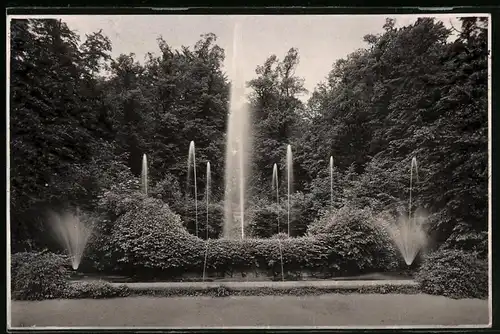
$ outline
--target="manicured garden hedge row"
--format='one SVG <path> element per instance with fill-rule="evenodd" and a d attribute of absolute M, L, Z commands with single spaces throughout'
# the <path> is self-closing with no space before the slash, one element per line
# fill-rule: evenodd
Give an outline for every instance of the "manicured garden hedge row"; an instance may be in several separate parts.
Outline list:
<path fill-rule="evenodd" d="M 130 290 L 124 286 L 116 287 L 104 282 L 79 282 L 73 283 L 69 282 L 69 273 L 67 269 L 70 263 L 68 258 L 57 254 L 49 253 L 22 252 L 11 255 L 11 291 L 12 299 L 17 300 L 29 300 L 87 298 L 106 298 L 127 296 Z"/>
<path fill-rule="evenodd" d="M 207 296 L 216 297 L 239 296 L 265 296 L 269 295 L 278 296 L 290 295 L 295 296 L 320 295 L 329 293 L 342 294 L 360 293 L 365 294 L 373 293 L 374 294 L 417 294 L 421 292 L 418 286 L 396 286 L 392 285 L 376 286 L 372 287 L 368 286 L 357 288 L 334 288 L 312 287 L 284 288 L 274 288 L 270 287 L 254 289 L 232 289 L 221 284 L 220 286 L 201 289 L 197 288 L 161 289 L 156 289 L 130 290 L 129 294 L 133 296 L 147 296 L 170 297 L 186 297 Z"/>
<path fill-rule="evenodd" d="M 271 277 L 281 272 L 281 256 L 283 260 L 283 269 L 289 274 L 302 270 L 326 273 L 330 275 L 355 274 L 372 271 L 394 270 L 400 263 L 398 256 L 390 240 L 369 223 L 362 221 L 370 216 L 365 214 L 341 213 L 347 219 L 343 222 L 337 219 L 325 225 L 326 229 L 318 229 L 309 235 L 304 237 L 286 239 L 247 239 L 241 240 L 213 239 L 206 242 L 188 233 L 184 227 L 179 216 L 171 211 L 168 205 L 157 199 L 141 197 L 137 194 L 127 195 L 122 198 L 115 194 L 108 194 L 107 210 L 111 211 L 110 218 L 113 227 L 102 226 L 93 242 L 87 256 L 89 263 L 94 263 L 97 270 L 168 278 L 178 277 L 187 272 L 202 274 L 205 255 L 207 255 L 207 272 L 211 274 L 228 275 L 256 270 L 268 272 Z M 128 203 L 126 208 L 119 203 Z"/>

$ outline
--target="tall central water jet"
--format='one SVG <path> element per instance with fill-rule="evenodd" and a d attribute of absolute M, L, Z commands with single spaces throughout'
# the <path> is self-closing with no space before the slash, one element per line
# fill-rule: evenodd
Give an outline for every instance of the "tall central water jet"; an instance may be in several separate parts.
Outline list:
<path fill-rule="evenodd" d="M 329 168 L 330 166 L 330 207 L 333 208 L 333 156 L 331 156 L 330 159 Z"/>
<path fill-rule="evenodd" d="M 142 164 L 141 181 L 141 189 L 144 194 L 147 195 L 148 191 L 148 171 L 147 158 L 145 153 L 143 156 Z"/>
<path fill-rule="evenodd" d="M 224 237 L 229 238 L 235 238 L 240 237 L 244 239 L 246 178 L 248 174 L 250 145 L 249 116 L 249 110 L 245 98 L 245 81 L 240 68 L 237 64 L 238 54 L 237 41 L 241 39 L 239 26 L 237 22 L 234 27 L 233 44 L 232 67 L 233 79 L 231 83 L 229 113 L 226 143 L 225 182 L 225 194 L 224 209 L 225 213 L 224 222 Z"/>
<path fill-rule="evenodd" d="M 191 168 L 193 169 L 194 187 L 194 191 L 195 211 L 195 233 L 197 237 L 198 235 L 198 219 L 197 196 L 197 185 L 196 166 L 195 149 L 195 145 L 194 141 L 191 141 L 189 146 L 188 163 L 187 187 L 189 189 L 190 182 Z M 188 192 L 189 195 L 189 191 Z"/>
<path fill-rule="evenodd" d="M 287 193 L 288 191 L 287 202 L 288 202 L 287 215 L 288 223 L 287 221 L 288 229 L 288 237 L 290 237 L 290 196 L 292 189 L 291 190 L 293 179 L 293 163 L 291 145 L 287 145 L 287 153 L 286 157 L 287 163 Z"/>
<path fill-rule="evenodd" d="M 273 167 L 272 182 L 272 190 L 275 191 L 276 191 L 276 201 L 278 209 L 277 218 L 277 233 L 281 232 L 280 231 L 279 224 L 279 214 L 280 216 L 279 207 L 279 189 L 278 170 L 276 162 Z"/>

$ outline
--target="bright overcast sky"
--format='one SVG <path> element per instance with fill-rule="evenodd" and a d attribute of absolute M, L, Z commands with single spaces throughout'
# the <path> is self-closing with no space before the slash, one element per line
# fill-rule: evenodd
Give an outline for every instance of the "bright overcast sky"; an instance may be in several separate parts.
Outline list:
<path fill-rule="evenodd" d="M 291 46 L 299 49 L 300 63 L 295 74 L 305 79 L 305 86 L 311 93 L 318 83 L 324 80 L 335 61 L 345 57 L 354 50 L 367 46 L 363 41 L 363 35 L 383 32 L 386 15 L 260 15 L 245 16 L 213 15 L 147 15 L 142 16 L 130 15 L 121 16 L 99 15 L 56 16 L 67 23 L 70 28 L 82 36 L 102 29 L 103 33 L 111 39 L 114 57 L 124 53 L 135 53 L 138 61 L 143 62 L 147 52 L 158 53 L 157 37 L 162 36 L 170 46 L 177 48 L 183 45 L 192 47 L 200 38 L 201 34 L 212 32 L 218 37 L 217 43 L 226 51 L 225 69 L 231 81 L 231 69 L 233 50 L 233 34 L 235 22 L 239 24 L 241 37 L 238 42 L 237 63 L 242 76 L 246 81 L 254 77 L 256 66 L 261 64 L 272 54 L 276 54 L 281 60 Z M 460 26 L 455 14 L 447 15 L 432 15 L 450 28 L 450 21 L 458 30 Z M 418 16 L 412 15 L 397 15 L 388 17 L 396 19 L 396 25 L 401 26 L 413 23 Z"/>

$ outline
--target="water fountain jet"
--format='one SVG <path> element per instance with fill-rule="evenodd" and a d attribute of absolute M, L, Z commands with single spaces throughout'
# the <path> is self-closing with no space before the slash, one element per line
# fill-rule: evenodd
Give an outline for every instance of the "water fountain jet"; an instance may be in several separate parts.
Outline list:
<path fill-rule="evenodd" d="M 206 273 L 206 267 L 208 256 L 209 243 L 209 239 L 206 240 L 206 245 L 204 261 L 203 270 L 202 279 L 203 283 L 205 281 Z"/>
<path fill-rule="evenodd" d="M 291 190 L 293 179 L 292 181 L 293 175 L 293 167 L 292 152 L 291 145 L 287 145 L 287 153 L 286 157 L 287 163 L 287 190 L 288 194 L 287 199 L 287 207 L 288 205 L 287 212 L 287 217 L 288 221 L 287 223 L 288 233 L 288 237 L 290 237 L 290 196 L 292 189 Z"/>
<path fill-rule="evenodd" d="M 281 273 L 282 281 L 284 281 L 284 272 L 283 259 L 283 255 L 281 241 L 279 238 L 277 239 L 278 243 L 280 255 L 281 267 Z"/>
<path fill-rule="evenodd" d="M 330 165 L 329 163 L 330 169 L 330 207 L 333 208 L 333 156 L 331 156 L 330 159 Z"/>
<path fill-rule="evenodd" d="M 94 223 L 89 216 L 84 214 L 77 209 L 76 212 L 69 211 L 65 211 L 61 213 L 49 212 L 49 224 L 56 241 L 64 248 L 71 260 L 73 270 L 77 270 L 81 262 L 85 248 L 92 233 Z"/>
<path fill-rule="evenodd" d="M 246 102 L 245 87 L 246 82 L 241 72 L 240 66 L 236 64 L 238 48 L 237 41 L 241 39 L 240 32 L 240 28 L 237 23 L 234 28 L 233 43 L 233 79 L 231 83 L 230 94 L 230 99 L 226 145 L 225 179 L 224 220 L 224 237 L 229 238 L 245 237 L 244 229 L 245 223 L 245 194 L 249 163 L 250 137 L 249 109 Z M 236 228 L 238 219 L 240 229 L 239 234 Z"/>
<path fill-rule="evenodd" d="M 376 219 L 381 225 L 384 228 L 388 231 L 389 235 L 397 247 L 407 265 L 409 266 L 413 263 L 419 252 L 427 245 L 427 237 L 424 226 L 427 219 L 427 217 L 422 210 L 414 210 L 412 213 L 412 205 L 414 185 L 413 183 L 414 171 L 416 180 L 418 181 L 418 167 L 416 158 L 415 157 L 411 159 L 410 172 L 410 182 L 409 197 L 408 214 L 402 214 L 395 222 L 390 216 L 384 217 L 381 216 Z"/>
<path fill-rule="evenodd" d="M 277 217 L 277 232 L 279 235 L 280 230 L 279 221 L 279 214 L 280 216 L 279 207 L 279 189 L 278 170 L 276 162 L 273 167 L 272 182 L 272 190 L 275 191 L 276 191 L 276 201 L 278 210 Z"/>
<path fill-rule="evenodd" d="M 209 235 L 209 203 L 210 205 L 209 199 L 210 195 L 211 179 L 211 171 L 210 162 L 207 162 L 206 169 L 206 238 L 208 241 Z"/>
<path fill-rule="evenodd" d="M 143 156 L 142 163 L 141 182 L 141 187 L 142 191 L 146 196 L 148 193 L 148 172 L 147 157 L 145 153 Z"/>
<path fill-rule="evenodd" d="M 198 218 L 197 195 L 197 183 L 196 168 L 195 145 L 194 141 L 191 141 L 189 146 L 188 161 L 187 189 L 189 189 L 190 182 L 191 168 L 193 169 L 194 189 L 195 212 L 195 233 L 197 237 L 198 235 Z M 189 190 L 188 193 L 189 195 Z"/>

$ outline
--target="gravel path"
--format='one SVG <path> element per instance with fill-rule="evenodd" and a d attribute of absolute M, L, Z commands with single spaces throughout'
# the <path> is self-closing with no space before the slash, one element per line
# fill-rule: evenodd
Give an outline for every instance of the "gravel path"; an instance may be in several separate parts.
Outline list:
<path fill-rule="evenodd" d="M 428 326 L 487 325 L 489 321 L 488 302 L 484 300 L 469 299 L 465 300 L 454 300 L 443 297 L 420 294 L 416 295 L 392 294 L 328 294 L 317 296 L 258 296 L 215 298 L 209 297 L 181 297 L 177 298 L 133 297 L 97 300 L 88 299 L 74 300 L 49 300 L 37 302 L 12 301 L 12 327 L 48 326 L 65 327 L 201 327 L 267 326 L 395 326 Z"/>

